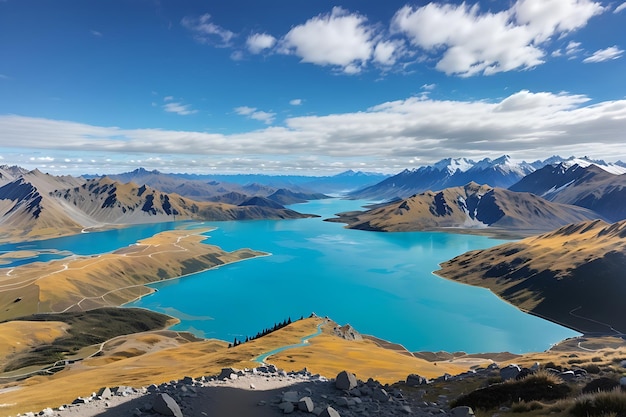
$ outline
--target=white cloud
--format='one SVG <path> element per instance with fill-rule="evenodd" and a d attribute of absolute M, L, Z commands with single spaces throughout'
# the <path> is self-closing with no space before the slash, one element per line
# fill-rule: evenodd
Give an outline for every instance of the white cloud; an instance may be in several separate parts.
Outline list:
<path fill-rule="evenodd" d="M 104 35 L 100 32 L 95 30 L 90 30 L 90 32 L 93 36 L 97 37 L 101 37 Z"/>
<path fill-rule="evenodd" d="M 583 60 L 584 63 L 597 63 L 620 58 L 623 54 L 624 50 L 619 49 L 615 44 L 614 46 L 599 50 L 595 51 L 592 55 L 588 57 Z"/>
<path fill-rule="evenodd" d="M 191 159 L 198 161 L 197 169 L 248 170 L 263 164 L 270 169 L 293 171 L 300 169 L 363 168 L 359 163 L 365 163 L 367 169 L 399 171 L 419 152 L 420 163 L 427 164 L 445 157 L 496 157 L 505 153 L 516 159 L 534 160 L 552 155 L 586 155 L 613 160 L 626 158 L 626 149 L 623 145 L 623 133 L 626 129 L 626 100 L 593 102 L 586 96 L 566 93 L 534 92 L 522 90 L 496 102 L 437 100 L 422 96 L 384 103 L 358 112 L 288 118 L 283 126 L 268 126 L 263 129 L 230 135 L 202 132 L 155 129 L 126 129 L 88 125 L 80 123 L 9 115 L 0 116 L 0 148 L 9 164 L 18 162 L 8 153 L 18 145 L 25 156 L 35 153 L 51 157 L 102 161 L 105 156 L 117 160 L 143 160 L 159 157 L 171 162 L 171 170 L 183 171 Z M 235 110 L 241 115 L 263 121 L 269 113 L 245 106 Z M 212 155 L 201 159 L 199 155 Z"/>
<path fill-rule="evenodd" d="M 459 5 L 432 3 L 416 8 L 405 6 L 396 13 L 392 21 L 392 31 L 406 35 L 413 45 L 423 50 L 437 60 L 436 69 L 450 75 L 469 76 L 481 74 L 488 75 L 505 71 L 532 68 L 543 63 L 546 53 L 542 47 L 554 36 L 561 36 L 585 26 L 589 19 L 604 10 L 600 4 L 586 0 L 519 0 L 509 9 L 498 12 L 481 12 L 477 4 L 471 6 L 464 3 Z"/>
<path fill-rule="evenodd" d="M 194 38 L 199 42 L 213 45 L 219 47 L 225 47 L 230 46 L 233 39 L 236 36 L 235 33 L 220 26 L 212 22 L 210 14 L 205 14 L 198 17 L 185 17 L 181 20 L 181 24 L 190 31 L 194 33 Z"/>
<path fill-rule="evenodd" d="M 270 124 L 273 123 L 276 114 L 274 113 L 262 111 L 252 107 L 245 106 L 241 106 L 234 109 L 235 113 L 242 115 L 254 120 L 260 121 L 266 124 Z"/>
<path fill-rule="evenodd" d="M 0 74 L 0 79 L 7 80 L 11 78 L 9 77 L 8 76 L 4 74 Z"/>
<path fill-rule="evenodd" d="M 234 61 L 242 61 L 244 58 L 244 54 L 242 51 L 238 50 L 231 52 L 230 58 Z"/>
<path fill-rule="evenodd" d="M 626 9 L 626 2 L 624 2 L 622 3 L 616 7 L 613 13 L 618 13 Z"/>
<path fill-rule="evenodd" d="M 162 99 L 166 102 L 168 102 L 174 100 L 174 97 L 172 96 L 167 96 Z"/>
<path fill-rule="evenodd" d="M 581 44 L 580 42 L 570 41 L 566 47 L 565 50 L 565 54 L 571 57 L 576 55 L 582 51 L 581 47 L 580 49 Z"/>
<path fill-rule="evenodd" d="M 373 52 L 373 60 L 376 62 L 386 66 L 390 66 L 396 63 L 397 60 L 400 54 L 401 55 L 403 46 L 403 42 L 398 40 L 393 41 L 381 41 L 377 43 Z"/>
<path fill-rule="evenodd" d="M 303 102 L 303 100 L 301 99 L 293 99 L 289 101 L 289 104 L 293 106 L 300 106 Z"/>
<path fill-rule="evenodd" d="M 367 18 L 358 14 L 351 14 L 347 11 L 339 7 L 334 7 L 330 14 L 316 16 L 303 24 L 293 27 L 282 39 L 281 52 L 294 54 L 301 58 L 302 62 L 325 66 L 329 65 L 338 67 L 348 74 L 358 73 L 365 64 L 371 58 L 374 48 L 374 33 L 372 28 L 367 25 Z"/>
<path fill-rule="evenodd" d="M 263 33 L 256 33 L 248 37 L 246 43 L 249 51 L 254 54 L 258 54 L 265 50 L 273 47 L 276 43 L 276 39 L 271 35 Z"/>
<path fill-rule="evenodd" d="M 435 89 L 436 88 L 436 84 L 432 83 L 430 84 L 423 84 L 421 87 L 421 89 L 428 91 L 431 91 Z"/>
<path fill-rule="evenodd" d="M 190 105 L 186 104 L 183 104 L 179 102 L 169 101 L 161 107 L 167 112 L 174 113 L 181 115 L 188 115 L 197 113 L 197 110 L 192 109 Z"/>

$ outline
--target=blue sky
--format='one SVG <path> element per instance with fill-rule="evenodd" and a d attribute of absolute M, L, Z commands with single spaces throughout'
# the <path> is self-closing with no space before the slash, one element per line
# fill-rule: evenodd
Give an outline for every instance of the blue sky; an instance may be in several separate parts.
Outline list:
<path fill-rule="evenodd" d="M 113 173 L 141 167 L 169 172 L 265 172 L 323 175 L 350 169 L 391 172 L 434 162 L 445 157 L 494 158 L 506 153 L 516 160 L 537 160 L 555 154 L 626 160 L 626 57 L 626 1 L 538 0 L 459 2 L 270 1 L 58 0 L 0 0 L 0 163 L 41 169 L 53 173 Z"/>

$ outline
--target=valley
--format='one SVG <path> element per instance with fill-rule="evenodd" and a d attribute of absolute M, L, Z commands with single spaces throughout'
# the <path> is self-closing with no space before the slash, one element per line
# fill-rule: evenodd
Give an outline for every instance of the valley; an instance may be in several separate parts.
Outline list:
<path fill-rule="evenodd" d="M 223 367 L 251 368 L 259 355 L 279 349 L 266 360 L 283 369 L 306 369 L 329 376 L 344 369 L 388 383 L 404 379 L 409 372 L 430 378 L 460 373 L 495 362 L 502 364 L 560 360 L 564 355 L 549 347 L 564 339 L 585 341 L 610 355 L 620 355 L 625 328 L 620 311 L 626 248 L 623 222 L 608 222 L 623 217 L 610 201 L 621 201 L 623 175 L 571 159 L 535 168 L 509 189 L 472 182 L 380 202 L 363 212 L 365 201 L 332 199 L 326 194 L 346 185 L 342 175 L 334 189 L 332 180 L 276 179 L 273 185 L 224 183 L 187 178 L 141 170 L 122 176 L 91 178 L 60 177 L 5 166 L 1 189 L 3 241 L 16 245 L 2 256 L 6 265 L 0 272 L 0 311 L 5 393 L 0 391 L 1 410 L 10 413 L 66 402 L 105 386 L 157 384 L 186 375 L 216 375 Z M 166 221 L 170 223 L 157 233 L 109 251 L 79 255 L 67 249 L 57 249 L 45 239 L 72 236 L 97 240 L 98 231 Z M 262 337 L 228 348 L 233 337 L 240 342 L 279 318 L 308 316 L 313 310 L 328 317 L 311 316 Z M 567 176 L 543 181 L 543 189 L 522 191 L 542 170 Z M 430 171 L 457 165 L 455 176 L 469 163 L 446 159 Z M 506 157 L 475 164 L 484 170 L 488 164 L 511 167 L 513 163 Z M 323 331 L 298 347 L 282 350 L 319 328 Z M 357 337 L 347 337 L 336 322 L 353 324 Z M 132 182 L 139 177 L 164 186 L 165 191 Z M 586 352 L 580 345 L 564 343 L 568 355 Z M 456 282 L 487 288 L 516 308 L 477 288 L 459 286 Z M 588 203 L 590 186 L 606 195 Z M 573 181 L 569 172 L 577 166 L 587 174 Z M 385 187 L 391 176 L 363 189 Z M 283 300 L 271 307 L 256 308 L 266 300 Z M 91 335 L 88 325 L 102 327 L 105 332 Z M 39 249 L 27 244 L 35 240 L 44 243 Z M 377 309 L 363 308 L 376 302 Z M 379 198 L 391 195 L 381 190 Z"/>

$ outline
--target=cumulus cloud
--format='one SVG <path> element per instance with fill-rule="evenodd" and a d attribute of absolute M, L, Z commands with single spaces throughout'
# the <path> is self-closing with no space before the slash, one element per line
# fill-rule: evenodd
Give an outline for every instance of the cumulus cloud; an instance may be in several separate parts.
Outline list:
<path fill-rule="evenodd" d="M 276 43 L 276 38 L 271 35 L 263 33 L 258 33 L 251 35 L 247 38 L 246 43 L 249 51 L 254 54 L 258 54 L 265 50 L 273 47 Z"/>
<path fill-rule="evenodd" d="M 601 49 L 596 51 L 590 56 L 583 60 L 584 63 L 595 63 L 607 61 L 616 59 L 620 58 L 623 54 L 624 50 L 620 49 L 615 45 L 605 49 Z"/>
<path fill-rule="evenodd" d="M 205 14 L 198 17 L 184 17 L 181 21 L 182 26 L 189 30 L 194 34 L 194 38 L 199 42 L 221 47 L 226 47 L 231 46 L 232 41 L 235 36 L 235 33 L 220 26 L 212 22 L 210 14 Z"/>
<path fill-rule="evenodd" d="M 357 14 L 351 13 L 340 7 L 334 7 L 330 14 L 320 15 L 310 19 L 303 24 L 294 27 L 283 37 L 281 51 L 285 53 L 293 54 L 301 58 L 302 62 L 325 66 L 329 65 L 341 68 L 345 73 L 358 73 L 372 55 L 374 48 L 374 31 L 367 23 L 367 17 Z"/>
<path fill-rule="evenodd" d="M 289 104 L 293 106 L 298 106 L 302 104 L 303 102 L 303 100 L 298 98 L 299 99 L 293 99 L 289 101 Z"/>
<path fill-rule="evenodd" d="M 259 110 L 256 108 L 245 106 L 241 106 L 234 109 L 235 113 L 242 115 L 254 120 L 260 121 L 266 124 L 272 124 L 274 120 L 276 114 L 271 112 L 267 112 Z"/>
<path fill-rule="evenodd" d="M 618 13 L 625 9 L 626 9 L 626 2 L 623 2 L 615 8 L 614 13 Z"/>
<path fill-rule="evenodd" d="M 392 30 L 408 37 L 412 45 L 422 49 L 437 61 L 435 68 L 450 75 L 469 76 L 481 74 L 488 75 L 505 71 L 532 68 L 545 62 L 546 51 L 542 47 L 554 36 L 562 36 L 585 26 L 589 19 L 605 10 L 599 3 L 586 0 L 519 0 L 508 9 L 498 12 L 482 12 L 477 4 L 471 6 L 465 3 L 459 5 L 431 3 L 421 7 L 404 6 L 395 15 L 392 21 Z"/>
<path fill-rule="evenodd" d="M 517 159 L 540 159 L 554 154 L 571 155 L 587 155 L 598 158 L 626 159 L 626 150 L 623 145 L 623 133 L 626 129 L 626 100 L 592 102 L 587 96 L 567 93 L 534 92 L 521 90 L 495 102 L 480 100 L 469 101 L 435 100 L 422 96 L 384 103 L 358 112 L 288 118 L 283 125 L 230 135 L 203 132 L 150 129 L 130 129 L 96 126 L 73 122 L 8 115 L 0 116 L 0 147 L 8 160 L 7 152 L 18 146 L 31 156 L 35 151 L 47 156 L 59 152 L 60 160 L 78 152 L 85 161 L 101 158 L 102 153 L 128 159 L 130 154 L 143 155 L 142 160 L 169 154 L 168 160 L 208 160 L 198 155 L 211 155 L 210 162 L 197 162 L 215 166 L 245 169 L 254 165 L 291 170 L 320 167 L 363 168 L 356 163 L 365 163 L 367 169 L 391 171 L 404 169 L 417 155 L 425 165 L 445 157 L 460 156 L 476 158 L 497 156 L 506 153 Z M 242 106 L 234 111 L 243 116 L 265 121 L 269 114 L 252 107 Z"/>

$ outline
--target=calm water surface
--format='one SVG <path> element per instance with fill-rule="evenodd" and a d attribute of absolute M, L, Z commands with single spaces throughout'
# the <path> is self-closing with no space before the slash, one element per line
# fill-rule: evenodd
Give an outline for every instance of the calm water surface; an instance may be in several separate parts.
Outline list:
<path fill-rule="evenodd" d="M 271 255 L 229 265 L 183 278 L 153 285 L 159 291 L 129 305 L 146 308 L 175 316 L 183 321 L 174 329 L 191 331 L 201 336 L 230 340 L 244 338 L 289 317 L 295 319 L 314 312 L 343 324 L 350 323 L 359 331 L 401 344 L 411 350 L 484 352 L 507 351 L 518 353 L 545 350 L 552 344 L 578 333 L 522 312 L 499 299 L 488 290 L 456 283 L 432 275 L 439 263 L 469 250 L 493 246 L 503 242 L 478 236 L 423 232 L 401 233 L 381 233 L 344 229 L 342 224 L 321 221 L 337 212 L 358 209 L 362 202 L 335 200 L 321 200 L 291 207 L 301 212 L 319 214 L 322 218 L 280 221 L 246 221 L 203 223 L 217 228 L 207 233 L 207 242 L 229 250 L 245 247 L 267 252 Z"/>

